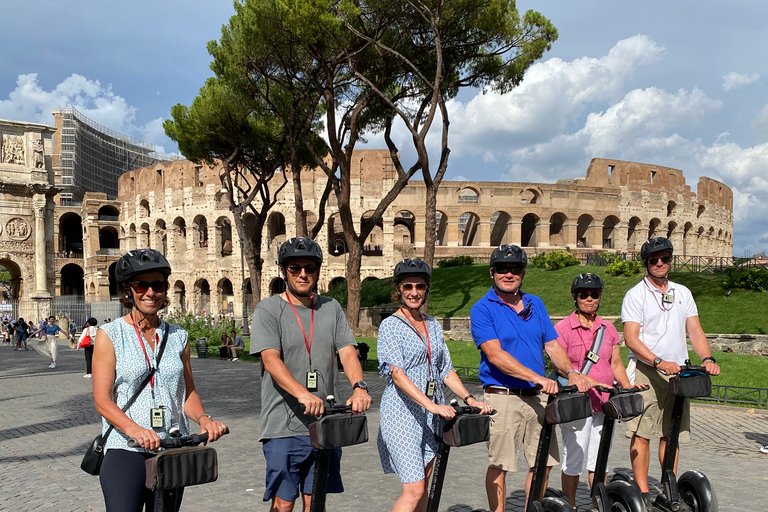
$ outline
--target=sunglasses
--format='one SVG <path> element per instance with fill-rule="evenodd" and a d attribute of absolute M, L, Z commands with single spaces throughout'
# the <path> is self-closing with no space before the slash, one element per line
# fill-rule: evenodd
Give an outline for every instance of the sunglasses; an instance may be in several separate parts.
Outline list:
<path fill-rule="evenodd" d="M 527 321 L 532 315 L 532 309 L 533 305 L 532 303 L 528 303 L 528 304 L 519 314 L 520 317 L 523 321 Z"/>
<path fill-rule="evenodd" d="M 311 264 L 305 265 L 292 264 L 287 266 L 286 268 L 289 273 L 293 275 L 299 275 L 303 269 L 307 275 L 315 274 L 317 271 L 317 267 Z"/>
<path fill-rule="evenodd" d="M 494 267 L 494 273 L 502 275 L 507 275 L 505 274 L 511 273 L 514 275 L 520 275 L 523 273 L 524 269 L 521 267 L 516 266 L 512 267 L 500 266 L 496 266 L 498 267 Z"/>
<path fill-rule="evenodd" d="M 670 256 L 665 256 L 663 257 L 653 257 L 649 258 L 649 261 L 650 265 L 656 265 L 660 259 L 663 264 L 668 264 L 672 261 L 672 257 Z"/>
<path fill-rule="evenodd" d="M 404 283 L 400 285 L 402 290 L 405 291 L 410 291 L 414 289 L 414 288 L 418 291 L 425 291 L 427 287 L 428 286 L 424 283 L 412 284 L 414 283 Z"/>
<path fill-rule="evenodd" d="M 578 295 L 579 298 L 583 300 L 587 299 L 589 297 L 596 300 L 600 298 L 601 294 L 599 291 L 585 292 L 587 291 L 581 291 Z"/>
<path fill-rule="evenodd" d="M 151 287 L 155 293 L 163 293 L 167 291 L 168 286 L 167 282 L 158 280 L 152 282 L 142 281 L 132 282 L 128 285 L 137 293 L 142 294 L 146 293 Z"/>

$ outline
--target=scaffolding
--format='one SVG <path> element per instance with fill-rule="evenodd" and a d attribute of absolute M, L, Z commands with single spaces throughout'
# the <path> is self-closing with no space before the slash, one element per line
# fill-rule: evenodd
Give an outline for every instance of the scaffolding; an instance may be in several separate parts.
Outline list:
<path fill-rule="evenodd" d="M 73 194 L 80 196 L 86 192 L 105 192 L 108 198 L 113 199 L 117 197 L 117 184 L 119 176 L 127 172 L 174 158 L 158 152 L 154 144 L 138 140 L 107 128 L 86 117 L 73 107 L 67 106 L 60 109 L 62 117 L 61 140 L 61 184 L 64 188 L 64 194 L 71 198 Z"/>

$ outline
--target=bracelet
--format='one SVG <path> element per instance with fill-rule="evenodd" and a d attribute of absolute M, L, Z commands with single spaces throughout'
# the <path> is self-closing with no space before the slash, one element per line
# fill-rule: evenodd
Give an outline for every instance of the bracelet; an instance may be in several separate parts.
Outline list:
<path fill-rule="evenodd" d="M 581 372 L 575 369 L 572 369 L 567 372 L 566 371 L 566 376 L 568 376 L 572 373 L 581 374 Z"/>
<path fill-rule="evenodd" d="M 211 421 L 212 419 L 212 418 L 210 414 L 204 413 L 197 417 L 197 423 L 199 424 L 202 417 L 208 417 Z"/>
<path fill-rule="evenodd" d="M 470 394 L 467 395 L 467 396 L 463 398 L 463 403 L 464 401 L 465 405 L 468 405 L 467 402 L 470 398 L 475 399 L 474 395 Z"/>

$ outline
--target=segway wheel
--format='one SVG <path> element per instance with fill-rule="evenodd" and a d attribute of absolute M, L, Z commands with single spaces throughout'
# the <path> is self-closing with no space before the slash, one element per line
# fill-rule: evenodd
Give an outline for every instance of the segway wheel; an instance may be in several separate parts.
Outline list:
<path fill-rule="evenodd" d="M 545 512 L 573 512 L 573 508 L 569 501 L 570 500 L 553 497 L 545 497 L 541 503 Z"/>
<path fill-rule="evenodd" d="M 688 471 L 679 477 L 678 482 L 678 489 L 681 499 L 691 508 L 692 512 L 718 512 L 718 504 L 715 492 L 706 476 L 698 471 Z"/>
<path fill-rule="evenodd" d="M 566 495 L 559 489 L 551 488 L 547 488 L 545 492 L 545 497 L 548 497 L 559 498 L 565 501 L 569 501 Z"/>
<path fill-rule="evenodd" d="M 610 479 L 611 482 L 618 481 L 624 481 L 629 482 L 638 492 L 642 492 L 641 491 L 632 473 L 628 472 L 620 471 L 616 471 Z"/>
<path fill-rule="evenodd" d="M 611 502 L 610 512 L 645 512 L 645 507 L 641 493 L 630 483 L 624 480 L 615 480 L 607 485 L 607 490 Z"/>

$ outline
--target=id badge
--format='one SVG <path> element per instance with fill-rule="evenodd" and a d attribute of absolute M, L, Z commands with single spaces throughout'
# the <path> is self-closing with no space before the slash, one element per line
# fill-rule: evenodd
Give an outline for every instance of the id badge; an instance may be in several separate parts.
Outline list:
<path fill-rule="evenodd" d="M 308 391 L 317 391 L 317 372 L 309 371 L 306 375 L 306 387 Z"/>
<path fill-rule="evenodd" d="M 667 293 L 662 295 L 662 302 L 664 303 L 668 303 L 670 304 L 674 302 L 674 295 L 672 294 Z"/>
<path fill-rule="evenodd" d="M 159 407 L 151 409 L 151 424 L 152 428 L 157 428 L 162 429 L 164 426 L 164 416 L 163 409 Z"/>
<path fill-rule="evenodd" d="M 435 390 L 435 382 L 433 381 L 428 381 L 426 391 L 426 393 L 425 393 L 427 397 L 431 398 L 434 396 Z"/>
<path fill-rule="evenodd" d="M 590 361 L 595 364 L 597 364 L 600 358 L 599 355 L 590 350 L 586 353 L 586 358 Z"/>

